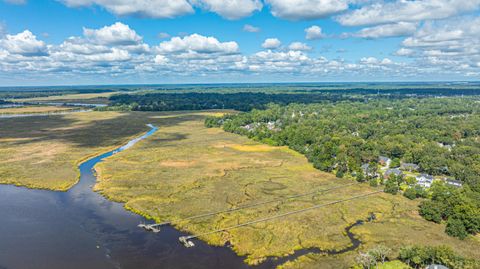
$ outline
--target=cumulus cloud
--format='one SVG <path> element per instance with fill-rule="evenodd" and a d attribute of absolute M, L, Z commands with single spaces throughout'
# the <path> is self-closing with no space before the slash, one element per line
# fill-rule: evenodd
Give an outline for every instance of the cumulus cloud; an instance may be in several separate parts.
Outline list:
<path fill-rule="evenodd" d="M 480 17 L 473 18 L 468 16 L 459 18 L 426 23 L 411 36 L 407 38 L 402 42 L 403 48 L 397 51 L 397 55 L 408 56 L 412 56 L 416 58 L 417 64 L 434 68 L 438 68 L 452 72 L 480 74 L 477 64 L 480 59 Z"/>
<path fill-rule="evenodd" d="M 276 49 L 280 47 L 281 45 L 281 41 L 279 39 L 275 38 L 268 38 L 262 43 L 262 47 L 266 49 Z"/>
<path fill-rule="evenodd" d="M 395 52 L 395 55 L 400 56 L 411 56 L 415 54 L 415 51 L 411 49 L 403 48 L 401 48 Z"/>
<path fill-rule="evenodd" d="M 305 28 L 306 35 L 306 39 L 309 40 L 314 40 L 324 38 L 325 36 L 322 32 L 322 28 L 318 26 L 315 25 L 310 27 L 306 29 Z"/>
<path fill-rule="evenodd" d="M 311 47 L 304 43 L 300 42 L 292 42 L 288 47 L 288 49 L 295 51 L 308 51 L 312 49 Z"/>
<path fill-rule="evenodd" d="M 266 45 L 264 50 L 251 54 L 242 54 L 237 43 L 233 41 L 222 41 L 212 36 L 208 37 L 196 34 L 170 38 L 152 47 L 143 42 L 143 38 L 126 24 L 116 24 L 86 31 L 80 36 L 69 37 L 60 44 L 48 44 L 39 40 L 28 30 L 15 34 L 10 34 L 0 37 L 0 73 L 2 77 L 27 76 L 52 77 L 60 79 L 65 77 L 86 78 L 117 78 L 121 81 L 130 76 L 152 77 L 152 81 L 158 81 L 158 77 L 171 77 L 178 80 L 184 77 L 215 77 L 224 79 L 229 76 L 237 78 L 244 76 L 262 74 L 281 77 L 286 79 L 290 76 L 305 79 L 341 79 L 355 77 L 366 79 L 407 79 L 436 76 L 443 78 L 447 75 L 456 74 L 460 77 L 480 77 L 480 26 L 480 18 L 465 18 L 424 24 L 410 38 L 405 38 L 400 49 L 391 54 L 412 57 L 407 62 L 397 62 L 388 58 L 366 57 L 351 60 L 337 59 L 333 60 L 320 56 L 314 56 L 310 52 L 311 47 L 301 42 L 294 42 L 283 47 L 278 39 L 272 38 Z"/>
<path fill-rule="evenodd" d="M 92 29 L 84 28 L 83 33 L 85 37 L 94 43 L 105 45 L 132 45 L 137 44 L 143 40 L 133 29 L 132 31 L 129 26 L 119 22 L 115 23 L 115 24 L 98 29 Z"/>
<path fill-rule="evenodd" d="M 195 0 L 194 3 L 195 3 L 204 9 L 209 11 L 214 12 L 225 18 L 232 20 L 236 20 L 242 18 L 250 16 L 256 11 L 260 11 L 263 6 L 260 0 L 231 0 L 227 1 L 221 0 Z"/>
<path fill-rule="evenodd" d="M 237 43 L 232 41 L 228 42 L 221 42 L 214 37 L 207 37 L 197 34 L 194 34 L 183 37 L 174 37 L 168 41 L 161 42 L 157 49 L 160 53 L 180 53 L 184 52 L 207 53 L 217 53 L 230 54 L 237 53 L 239 48 Z"/>
<path fill-rule="evenodd" d="M 271 12 L 274 16 L 285 19 L 292 20 L 306 20 L 317 19 L 325 17 L 348 9 L 348 4 L 347 0 L 264 0 L 271 8 Z"/>
<path fill-rule="evenodd" d="M 480 8 L 480 0 L 471 0 L 467 1 L 461 0 L 413 0 L 409 1 L 403 0 L 395 0 L 397 1 L 379 2 L 375 1 L 373 4 L 367 5 L 355 10 L 339 16 L 337 19 L 342 25 L 350 26 L 369 25 L 375 24 L 394 23 L 404 21 L 412 22 L 425 20 L 440 19 L 451 17 L 462 13 L 476 10 Z"/>
<path fill-rule="evenodd" d="M 47 48 L 46 44 L 42 41 L 37 39 L 37 38 L 33 33 L 28 30 L 22 32 L 15 35 L 6 35 L 4 39 L 0 40 L 0 46 L 8 52 L 12 54 L 16 54 L 24 56 L 44 56 L 48 55 Z"/>
<path fill-rule="evenodd" d="M 163 18 L 172 18 L 183 15 L 194 13 L 194 10 L 190 3 L 186 0 L 138 0 L 134 1 L 124 0 L 59 0 L 69 7 L 80 7 L 96 5 L 100 6 L 112 13 L 123 16 L 126 15 L 130 15 L 142 17 Z"/>
<path fill-rule="evenodd" d="M 249 24 L 245 24 L 243 28 L 243 31 L 253 33 L 257 33 L 261 31 L 262 30 L 258 27 L 256 27 L 254 26 Z"/>
<path fill-rule="evenodd" d="M 364 38 L 369 38 L 373 39 L 385 37 L 389 37 L 406 36 L 414 33 L 417 27 L 416 23 L 404 22 L 399 22 L 399 23 L 380 25 L 372 27 L 368 27 L 361 30 L 353 35 L 354 36 Z"/>

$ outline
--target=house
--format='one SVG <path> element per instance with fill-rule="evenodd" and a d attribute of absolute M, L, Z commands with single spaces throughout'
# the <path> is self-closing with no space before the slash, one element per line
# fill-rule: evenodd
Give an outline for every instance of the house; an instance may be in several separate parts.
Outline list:
<path fill-rule="evenodd" d="M 392 161 L 390 158 L 384 156 L 380 156 L 378 161 L 380 165 L 387 167 L 390 167 L 390 165 Z"/>
<path fill-rule="evenodd" d="M 361 166 L 361 168 L 365 176 L 372 177 L 377 177 L 378 175 L 378 173 L 369 165 L 371 164 L 366 163 Z"/>
<path fill-rule="evenodd" d="M 260 124 L 258 123 L 253 123 L 251 124 L 247 124 L 249 125 L 242 126 L 242 128 L 250 132 L 256 131 L 254 130 L 259 127 Z"/>
<path fill-rule="evenodd" d="M 427 267 L 425 268 L 428 269 L 449 269 L 449 268 L 443 265 L 436 264 L 432 264 Z"/>
<path fill-rule="evenodd" d="M 403 173 L 400 169 L 396 168 L 392 169 L 390 169 L 386 170 L 384 174 L 384 178 L 389 178 L 392 174 L 398 177 L 398 176 L 402 176 L 403 178 Z"/>
<path fill-rule="evenodd" d="M 458 188 L 463 186 L 463 185 L 462 181 L 457 180 L 450 178 L 443 178 L 444 183 L 450 186 L 456 187 Z"/>
<path fill-rule="evenodd" d="M 414 171 L 418 171 L 420 168 L 417 164 L 409 163 L 402 163 L 400 169 L 403 170 L 410 171 L 410 172 Z"/>
<path fill-rule="evenodd" d="M 417 185 L 419 185 L 425 188 L 430 188 L 434 180 L 434 177 L 430 175 L 426 174 L 422 174 L 416 177 L 417 183 Z"/>

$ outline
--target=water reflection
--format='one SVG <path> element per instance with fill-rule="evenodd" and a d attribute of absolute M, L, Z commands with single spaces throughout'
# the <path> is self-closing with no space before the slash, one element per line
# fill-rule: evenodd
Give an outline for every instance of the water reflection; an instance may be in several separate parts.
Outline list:
<path fill-rule="evenodd" d="M 113 151 L 87 161 L 80 165 L 81 178 L 79 183 L 67 192 L 56 192 L 4 185 L 0 185 L 0 213 L 1 217 L 0 234 L 0 268 L 42 269 L 71 268 L 89 268 L 93 269 L 118 268 L 247 268 L 242 258 L 237 256 L 233 251 L 227 248 L 210 246 L 202 242 L 196 242 L 196 247 L 187 249 L 178 242 L 178 236 L 186 235 L 170 227 L 164 227 L 159 234 L 148 233 L 138 228 L 137 224 L 145 220 L 141 217 L 126 211 L 121 204 L 109 201 L 91 190 L 91 186 L 96 182 L 92 168 L 101 160 L 114 154 Z M 151 130 L 141 138 L 143 139 L 153 134 L 157 129 L 150 125 Z M 129 148 L 125 147 L 115 151 L 117 152 Z"/>

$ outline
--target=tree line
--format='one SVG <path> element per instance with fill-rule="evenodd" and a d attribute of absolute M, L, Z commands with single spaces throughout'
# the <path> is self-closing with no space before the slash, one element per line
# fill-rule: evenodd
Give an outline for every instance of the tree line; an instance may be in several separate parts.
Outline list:
<path fill-rule="evenodd" d="M 426 219 L 437 222 L 446 221 L 448 234 L 462 238 L 480 231 L 480 152 L 480 104 L 478 98 L 445 98 L 367 99 L 360 101 L 325 102 L 320 104 L 294 104 L 286 105 L 270 104 L 263 110 L 255 109 L 249 112 L 232 115 L 227 115 L 222 118 L 207 118 L 205 124 L 210 127 L 222 126 L 224 130 L 243 135 L 271 145 L 287 146 L 305 155 L 314 166 L 322 171 L 333 172 L 339 177 L 350 177 L 362 181 L 368 181 L 373 185 L 385 183 L 385 191 L 396 194 L 406 179 L 402 177 L 391 176 L 384 183 L 369 175 L 376 175 L 379 156 L 389 156 L 394 164 L 407 163 L 418 164 L 420 172 L 438 176 L 452 177 L 463 182 L 465 188 L 441 187 L 444 195 L 440 195 L 440 187 L 427 193 L 412 182 L 406 182 L 411 186 L 404 195 L 411 198 L 432 196 L 430 201 L 421 204 L 421 213 Z M 361 167 L 366 164 L 370 166 L 368 173 Z"/>

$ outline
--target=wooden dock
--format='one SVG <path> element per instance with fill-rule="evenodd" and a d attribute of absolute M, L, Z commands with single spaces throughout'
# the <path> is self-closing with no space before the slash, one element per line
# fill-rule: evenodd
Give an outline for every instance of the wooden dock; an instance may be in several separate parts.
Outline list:
<path fill-rule="evenodd" d="M 200 237 L 213 234 L 230 230 L 250 225 L 262 222 L 264 222 L 292 215 L 297 214 L 316 209 L 332 205 L 363 198 L 381 193 L 384 191 L 376 191 L 365 194 L 359 195 L 352 197 L 344 199 L 322 204 L 316 205 L 302 209 L 291 211 L 284 213 L 271 216 L 254 220 L 223 228 L 218 229 L 203 233 L 194 235 L 186 236 L 179 237 L 179 241 L 187 247 L 193 247 L 194 243 L 190 240 Z"/>
<path fill-rule="evenodd" d="M 224 213 L 229 213 L 245 209 L 259 206 L 277 202 L 281 202 L 292 199 L 299 198 L 311 195 L 332 191 L 337 189 L 344 188 L 354 185 L 358 185 L 360 183 L 356 182 L 354 183 L 346 184 L 329 188 L 316 190 L 311 192 L 298 194 L 284 197 L 276 199 L 269 200 L 261 202 L 249 204 L 233 208 L 222 210 L 205 213 L 184 218 L 178 221 L 193 220 L 213 216 Z M 170 225 L 173 223 L 170 221 L 165 221 L 165 222 L 154 224 L 143 224 L 137 225 L 142 228 L 148 231 L 159 232 L 161 227 L 166 225 Z"/>

